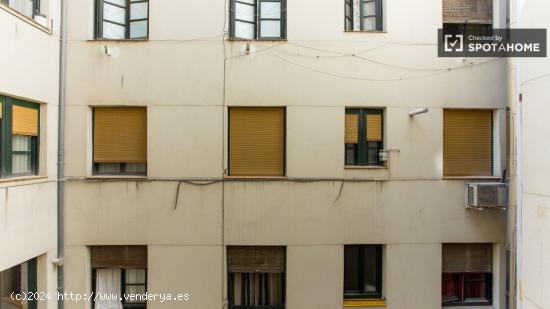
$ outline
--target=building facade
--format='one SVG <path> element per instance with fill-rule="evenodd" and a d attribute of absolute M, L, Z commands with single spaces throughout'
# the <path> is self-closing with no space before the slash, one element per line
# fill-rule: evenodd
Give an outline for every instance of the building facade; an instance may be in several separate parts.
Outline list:
<path fill-rule="evenodd" d="M 0 44 L 3 50 L 0 62 L 0 146 L 0 251 L 0 308 L 14 308 L 22 306 L 28 308 L 55 308 L 56 300 L 33 301 L 9 299 L 12 292 L 35 292 L 56 291 L 56 268 L 50 263 L 57 257 L 56 222 L 57 141 L 59 53 L 59 0 L 31 1 L 4 0 L 0 2 Z"/>
<path fill-rule="evenodd" d="M 521 59 L 510 61 L 509 85 L 511 118 L 512 122 L 511 159 L 510 204 L 508 231 L 511 246 L 510 255 L 510 272 L 511 282 L 516 284 L 511 286 L 511 303 L 517 308 L 546 308 L 550 306 L 550 300 L 545 293 L 548 289 L 548 278 L 550 258 L 550 251 L 548 247 L 550 223 L 548 217 L 549 202 L 548 177 L 549 165 L 545 157 L 547 146 L 536 141 L 546 138 L 549 134 L 543 115 L 548 114 L 548 107 L 545 99 L 547 95 L 542 91 L 549 85 L 548 73 L 550 68 L 549 58 Z M 550 4 L 544 1 L 511 1 L 511 28 L 549 28 L 548 18 L 542 14 L 550 9 Z"/>
<path fill-rule="evenodd" d="M 506 150 L 507 62 L 503 59 L 458 59 L 437 57 L 437 29 L 443 26 L 453 32 L 469 27 L 468 19 L 480 28 L 506 26 L 506 1 L 478 1 L 482 10 L 456 11 L 455 1 L 344 1 L 165 0 L 89 0 L 68 2 L 65 168 L 65 291 L 78 294 L 119 293 L 183 296 L 179 300 L 125 299 L 119 302 L 125 308 L 283 308 L 287 309 L 369 307 L 425 309 L 474 305 L 478 308 L 506 308 L 506 212 L 500 209 L 466 209 L 465 191 L 468 183 L 500 181 L 507 166 Z M 47 232 L 35 231 L 42 238 L 51 236 L 51 246 L 1 264 L 4 269 L 55 249 L 55 183 L 48 183 L 51 201 L 47 224 L 39 223 Z M 58 82 L 44 87 L 52 97 L 7 87 L 5 93 L 47 103 L 54 121 Z M 68 298 L 64 303 L 66 309 L 100 308 L 110 300 L 87 301 Z M 25 225 L 6 234 L 17 251 Z M 36 67 L 20 60 L 41 75 L 40 64 L 58 68 L 58 63 L 37 60 Z M 48 143 L 50 165 L 55 172 L 55 144 Z M 43 203 L 48 199 L 22 192 L 22 198 Z M 57 59 L 58 43 L 52 36 L 52 59 Z M 48 289 L 55 291 L 55 277 L 48 276 Z M 56 307 L 55 301 L 37 305 L 39 309 Z M 43 261 L 43 266 L 55 274 L 55 267 Z M 43 246 L 46 240 L 29 244 Z"/>

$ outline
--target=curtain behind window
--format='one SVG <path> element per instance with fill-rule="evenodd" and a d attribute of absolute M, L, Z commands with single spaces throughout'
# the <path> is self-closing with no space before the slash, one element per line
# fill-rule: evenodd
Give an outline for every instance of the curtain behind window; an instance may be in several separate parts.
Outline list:
<path fill-rule="evenodd" d="M 97 296 L 95 304 L 94 309 L 123 309 L 122 304 L 120 300 L 121 294 L 121 269 L 98 269 L 96 272 L 96 290 Z"/>

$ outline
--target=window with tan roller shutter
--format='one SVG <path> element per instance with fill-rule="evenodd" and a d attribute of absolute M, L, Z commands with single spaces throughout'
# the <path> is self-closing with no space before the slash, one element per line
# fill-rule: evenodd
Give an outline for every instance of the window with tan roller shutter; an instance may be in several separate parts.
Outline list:
<path fill-rule="evenodd" d="M 96 107 L 94 110 L 94 163 L 146 163 L 147 159 L 147 115 L 146 108 L 142 107 Z"/>
<path fill-rule="evenodd" d="M 285 108 L 281 107 L 231 107 L 229 110 L 229 171 L 231 176 L 284 176 L 285 129 Z"/>
<path fill-rule="evenodd" d="M 443 146 L 443 170 L 444 176 L 492 176 L 493 157 L 492 110 L 452 109 L 444 109 Z"/>

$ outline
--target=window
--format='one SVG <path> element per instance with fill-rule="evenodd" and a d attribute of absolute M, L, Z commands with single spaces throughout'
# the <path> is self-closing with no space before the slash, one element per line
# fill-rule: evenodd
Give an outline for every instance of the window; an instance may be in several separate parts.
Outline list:
<path fill-rule="evenodd" d="M 39 104 L 24 101 L 4 96 L 0 96 L 0 146 L 1 152 L 0 161 L 1 173 L 2 177 L 28 176 L 37 174 L 38 166 L 38 146 L 39 124 Z"/>
<path fill-rule="evenodd" d="M 443 34 L 460 34 L 489 35 L 492 33 L 492 0 L 443 0 Z"/>
<path fill-rule="evenodd" d="M 285 283 L 286 251 L 286 247 L 252 246 L 228 246 L 227 251 L 228 285 L 229 308 L 236 309 L 283 309 L 285 305 Z"/>
<path fill-rule="evenodd" d="M 94 125 L 93 133 L 94 147 L 93 151 L 94 163 L 94 173 L 100 175 L 118 174 L 139 175 L 146 175 L 147 151 L 147 115 L 146 108 L 140 107 L 94 107 L 93 123 Z"/>
<path fill-rule="evenodd" d="M 285 108 L 279 107 L 230 107 L 229 112 L 229 172 L 231 176 L 284 176 L 285 129 Z"/>
<path fill-rule="evenodd" d="M 443 116 L 444 125 L 443 128 L 443 170 L 444 176 L 491 176 L 493 172 L 493 138 L 492 134 L 493 122 L 492 123 L 493 115 L 491 110 L 449 109 L 445 109 Z"/>
<path fill-rule="evenodd" d="M 148 0 L 96 0 L 96 14 L 95 37 L 98 39 L 113 39 L 117 40 L 128 39 L 143 39 L 148 38 L 149 14 L 148 8 L 149 4 Z"/>
<path fill-rule="evenodd" d="M 37 260 L 35 258 L 6 270 L 0 272 L 0 284 L 1 288 L 0 293 L 0 308 L 16 308 L 37 309 L 37 303 L 35 299 L 31 299 L 33 294 L 29 297 L 29 293 L 37 293 Z M 12 297 L 12 293 L 23 296 L 23 300 L 16 300 L 15 297 Z"/>
<path fill-rule="evenodd" d="M 345 0 L 345 31 L 383 31 L 383 17 L 382 13 L 383 7 L 383 0 Z"/>
<path fill-rule="evenodd" d="M 230 33 L 231 38 L 236 38 L 252 40 L 257 39 L 284 39 L 286 36 L 286 0 L 231 0 L 230 17 L 231 20 Z"/>
<path fill-rule="evenodd" d="M 120 304 L 125 308 L 146 309 L 147 277 L 147 246 L 92 246 L 91 251 L 92 279 L 92 284 L 94 295 L 118 295 L 119 303 L 110 299 L 98 297 L 96 299 L 94 308 L 116 308 Z"/>
<path fill-rule="evenodd" d="M 35 14 L 36 15 L 40 13 L 40 0 L 1 0 L 1 2 L 6 4 L 17 11 L 26 16 L 30 18 L 33 18 Z"/>
<path fill-rule="evenodd" d="M 364 166 L 369 165 L 380 166 L 384 164 L 380 159 L 379 151 L 383 150 L 383 109 L 347 108 L 345 116 L 345 164 L 351 166 Z"/>
<path fill-rule="evenodd" d="M 443 271 L 442 280 L 442 301 L 444 306 L 479 305 L 490 305 L 492 301 L 492 244 L 443 244 L 443 248 L 442 267 Z"/>
<path fill-rule="evenodd" d="M 344 299 L 363 298 L 382 298 L 382 245 L 346 245 L 344 255 L 345 262 L 344 265 Z"/>

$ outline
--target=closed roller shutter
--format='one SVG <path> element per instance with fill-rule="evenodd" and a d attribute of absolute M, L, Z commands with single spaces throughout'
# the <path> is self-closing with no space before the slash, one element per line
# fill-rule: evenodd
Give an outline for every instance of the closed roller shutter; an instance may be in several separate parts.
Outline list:
<path fill-rule="evenodd" d="M 382 141 L 382 115 L 376 114 L 367 114 L 366 117 L 366 131 L 367 141 Z"/>
<path fill-rule="evenodd" d="M 38 109 L 23 106 L 13 105 L 12 118 L 12 134 L 19 135 L 34 136 L 38 136 Z"/>
<path fill-rule="evenodd" d="M 475 243 L 473 244 L 443 244 L 442 269 L 444 273 L 488 273 L 492 272 L 492 262 L 493 258 L 492 249 L 493 251 L 492 244 Z"/>
<path fill-rule="evenodd" d="M 147 117 L 146 108 L 138 107 L 96 107 L 94 110 L 94 163 L 146 163 L 147 159 Z"/>
<path fill-rule="evenodd" d="M 91 266 L 94 268 L 147 268 L 147 246 L 91 246 Z"/>
<path fill-rule="evenodd" d="M 357 114 L 346 114 L 345 117 L 345 143 L 348 144 L 358 144 L 359 140 L 359 115 Z"/>
<path fill-rule="evenodd" d="M 235 176 L 284 176 L 284 137 L 285 109 L 278 107 L 234 107 L 230 109 L 230 175 Z"/>
<path fill-rule="evenodd" d="M 455 23 L 488 24 L 492 24 L 492 0 L 443 0 L 443 23 Z"/>
<path fill-rule="evenodd" d="M 444 111 L 444 147 L 443 151 L 444 167 L 444 176 L 492 176 L 492 111 L 488 110 L 474 110 L 448 109 Z"/>
<path fill-rule="evenodd" d="M 286 247 L 260 246 L 229 246 L 227 249 L 227 262 L 228 272 L 233 273 L 253 273 L 257 272 L 266 273 L 285 273 L 286 257 Z"/>

